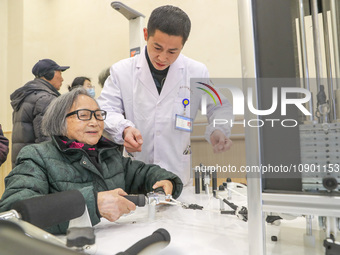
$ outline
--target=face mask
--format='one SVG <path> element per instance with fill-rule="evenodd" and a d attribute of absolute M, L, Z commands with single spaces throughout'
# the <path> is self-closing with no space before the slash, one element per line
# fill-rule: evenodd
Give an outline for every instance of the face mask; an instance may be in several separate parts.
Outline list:
<path fill-rule="evenodd" d="M 88 88 L 90 89 L 86 89 L 87 93 L 93 98 L 95 97 L 95 89 L 93 88 Z"/>

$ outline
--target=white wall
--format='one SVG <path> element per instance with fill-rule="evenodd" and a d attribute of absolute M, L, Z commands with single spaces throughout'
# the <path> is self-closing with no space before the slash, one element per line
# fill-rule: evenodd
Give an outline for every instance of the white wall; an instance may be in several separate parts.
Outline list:
<path fill-rule="evenodd" d="M 7 14 L 8 10 L 7 5 L 7 1 L 0 0 L 0 35 L 1 33 L 0 40 L 0 86 L 2 93 L 0 93 L 1 111 L 0 110 L 1 122 L 3 128 L 7 128 L 11 125 L 9 123 L 11 118 L 7 116 L 7 112 L 9 112 L 9 94 L 7 86 L 7 53 L 8 29 L 8 16 Z"/>
<path fill-rule="evenodd" d="M 69 65 L 72 67 L 63 73 L 64 81 L 61 93 L 66 92 L 68 86 L 76 76 L 84 75 L 92 78 L 92 82 L 96 87 L 96 92 L 99 96 L 98 74 L 104 69 L 119 60 L 129 56 L 128 20 L 110 6 L 111 0 L 0 0 L 0 80 L 3 93 L 0 93 L 1 106 L 0 121 L 3 125 L 4 130 L 8 131 L 12 130 L 11 117 L 12 112 L 9 97 L 12 92 L 34 78 L 31 72 L 32 67 L 41 58 L 51 58 L 61 65 Z M 142 13 L 146 16 L 145 23 L 154 8 L 166 4 L 170 4 L 178 6 L 188 13 L 192 23 L 192 30 L 189 38 L 183 50 L 183 54 L 206 64 L 212 77 L 227 77 L 234 78 L 241 77 L 241 68 L 239 42 L 237 0 L 175 0 L 171 1 L 161 0 L 127 0 L 122 2 Z"/>

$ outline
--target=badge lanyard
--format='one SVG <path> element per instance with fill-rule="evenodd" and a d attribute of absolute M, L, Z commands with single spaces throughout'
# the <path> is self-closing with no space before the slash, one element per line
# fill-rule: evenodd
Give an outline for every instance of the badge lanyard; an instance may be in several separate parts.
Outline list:
<path fill-rule="evenodd" d="M 182 102 L 184 108 L 183 115 L 176 114 L 175 128 L 182 131 L 192 132 L 192 129 L 193 119 L 189 118 L 191 117 L 186 117 L 186 108 L 189 104 L 190 103 L 189 99 L 185 98 Z"/>
<path fill-rule="evenodd" d="M 185 116 L 186 114 L 186 108 L 189 104 L 190 100 L 189 102 L 189 99 L 185 98 L 186 99 L 183 99 L 182 103 L 184 107 L 183 115 Z"/>

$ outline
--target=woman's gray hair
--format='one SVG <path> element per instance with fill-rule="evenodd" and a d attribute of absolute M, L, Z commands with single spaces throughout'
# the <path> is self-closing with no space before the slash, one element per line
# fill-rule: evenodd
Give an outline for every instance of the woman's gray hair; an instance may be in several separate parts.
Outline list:
<path fill-rule="evenodd" d="M 66 136 L 67 132 L 66 116 L 69 112 L 73 104 L 77 99 L 80 95 L 84 95 L 88 96 L 94 100 L 98 104 L 87 92 L 83 87 L 74 89 L 69 92 L 64 94 L 53 100 L 47 109 L 43 117 L 42 122 L 42 131 L 45 136 Z"/>

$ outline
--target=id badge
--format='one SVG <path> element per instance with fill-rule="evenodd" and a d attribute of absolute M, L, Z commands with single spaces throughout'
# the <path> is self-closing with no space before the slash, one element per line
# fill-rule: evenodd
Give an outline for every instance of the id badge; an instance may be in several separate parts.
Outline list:
<path fill-rule="evenodd" d="M 176 114 L 175 121 L 175 129 L 177 129 L 183 131 L 192 132 L 192 129 L 193 119 L 189 118 L 190 117 L 183 116 Z"/>

